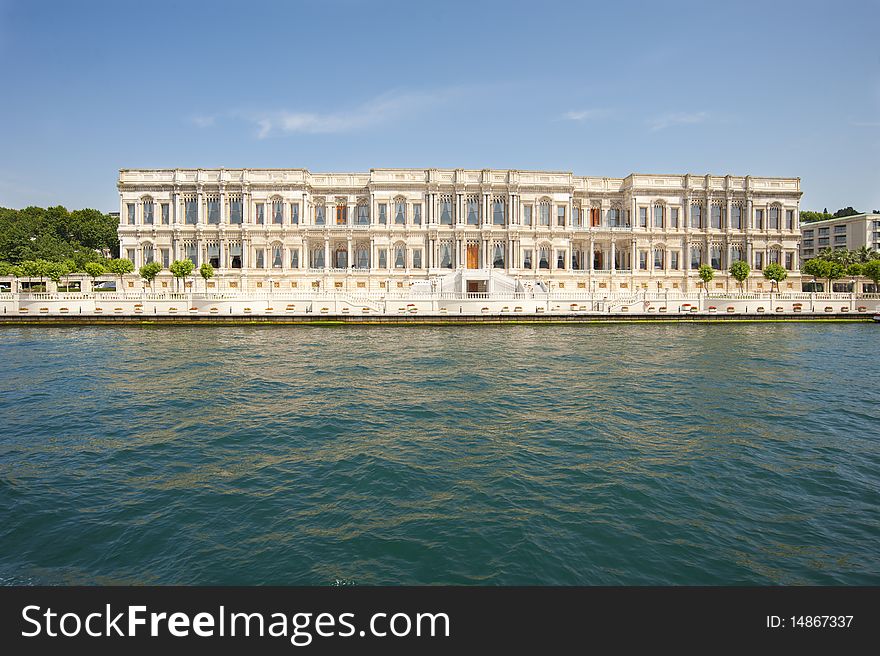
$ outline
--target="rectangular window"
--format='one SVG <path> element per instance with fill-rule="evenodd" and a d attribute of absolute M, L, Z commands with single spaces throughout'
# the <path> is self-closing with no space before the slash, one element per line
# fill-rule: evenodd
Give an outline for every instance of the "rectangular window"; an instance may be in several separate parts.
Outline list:
<path fill-rule="evenodd" d="M 529 205 L 522 206 L 523 214 L 523 224 L 528 226 L 532 225 L 532 207 L 533 206 Z"/>
<path fill-rule="evenodd" d="M 387 249 L 382 248 L 378 249 L 378 253 L 379 269 L 387 269 Z"/>
<path fill-rule="evenodd" d="M 219 224 L 220 220 L 220 204 L 218 199 L 213 198 L 208 200 L 207 204 L 208 216 L 208 224 Z"/>
<path fill-rule="evenodd" d="M 290 248 L 290 264 L 291 268 L 295 269 L 299 269 L 299 249 L 295 248 Z"/>
<path fill-rule="evenodd" d="M 540 225 L 550 226 L 550 208 L 548 203 L 542 203 L 539 208 L 540 214 L 539 219 Z"/>
<path fill-rule="evenodd" d="M 134 264 L 135 262 L 135 249 L 133 248 L 127 248 L 126 251 L 126 258 Z"/>
<path fill-rule="evenodd" d="M 702 209 L 701 205 L 692 205 L 691 210 L 690 227 L 700 229 L 703 227 L 702 222 Z"/>
<path fill-rule="evenodd" d="M 325 205 L 317 205 L 315 208 L 315 225 L 325 225 Z"/>
<path fill-rule="evenodd" d="M 523 249 L 523 269 L 532 269 L 532 249 Z"/>
<path fill-rule="evenodd" d="M 187 199 L 185 202 L 185 224 L 194 225 L 197 223 L 198 215 L 198 207 L 196 199 Z"/>
<path fill-rule="evenodd" d="M 282 262 L 282 247 L 277 245 L 272 247 L 272 252 L 271 250 L 272 258 L 272 268 L 281 268 L 283 263 Z"/>
<path fill-rule="evenodd" d="M 600 208 L 591 208 L 590 213 L 590 219 L 592 227 L 599 227 L 601 224 Z"/>
<path fill-rule="evenodd" d="M 769 229 L 774 230 L 779 230 L 779 208 L 775 207 L 771 207 L 769 211 Z"/>
<path fill-rule="evenodd" d="M 242 214 L 242 199 L 232 199 L 229 204 L 230 214 L 230 224 L 241 224 L 243 215 Z"/>
<path fill-rule="evenodd" d="M 815 231 L 811 229 L 809 230 L 804 230 L 803 232 L 803 236 L 806 237 L 813 237 L 815 233 Z"/>
<path fill-rule="evenodd" d="M 557 206 L 557 226 L 565 226 L 566 210 L 565 206 Z"/>
<path fill-rule="evenodd" d="M 255 264 L 256 268 L 265 268 L 265 252 L 263 248 L 259 248 L 255 250 Z"/>
<path fill-rule="evenodd" d="M 642 250 L 638 252 L 639 254 L 639 270 L 647 270 L 647 251 Z"/>
<path fill-rule="evenodd" d="M 128 225 L 135 225 L 135 204 L 131 203 L 126 204 L 127 212 L 127 221 Z"/>
<path fill-rule="evenodd" d="M 573 227 L 581 227 L 581 217 L 582 215 L 580 209 L 577 207 L 572 207 L 572 223 Z"/>
<path fill-rule="evenodd" d="M 670 227 L 675 229 L 679 228 L 679 208 L 671 208 L 670 217 Z"/>
<path fill-rule="evenodd" d="M 691 251 L 691 269 L 698 270 L 702 263 L 702 254 L 700 249 L 692 246 Z"/>
<path fill-rule="evenodd" d="M 654 249 L 654 263 L 653 265 L 654 269 L 663 269 L 663 251 L 659 249 Z"/>
<path fill-rule="evenodd" d="M 416 225 L 421 225 L 422 221 L 421 212 L 422 204 L 413 204 L 413 223 Z"/>
<path fill-rule="evenodd" d="M 755 213 L 755 228 L 758 230 L 764 230 L 764 210 L 758 209 Z"/>
<path fill-rule="evenodd" d="M 711 207 L 711 227 L 715 229 L 721 229 L 722 225 L 722 208 L 716 204 Z"/>
<path fill-rule="evenodd" d="M 565 261 L 566 257 L 565 258 L 566 252 L 563 250 L 557 250 L 557 258 L 556 269 L 566 269 Z"/>
<path fill-rule="evenodd" d="M 654 208 L 654 228 L 663 228 L 663 206 L 657 205 Z"/>
<path fill-rule="evenodd" d="M 792 270 L 793 268 L 793 253 L 786 253 L 785 256 L 785 269 L 788 270 Z"/>
<path fill-rule="evenodd" d="M 609 227 L 620 227 L 620 209 L 613 208 L 608 210 L 608 223 Z"/>
<path fill-rule="evenodd" d="M 144 264 L 153 262 L 154 258 L 154 248 L 150 245 L 145 245 L 143 251 L 143 260 Z"/>
<path fill-rule="evenodd" d="M 290 208 L 291 224 L 295 225 L 299 224 L 299 203 L 291 203 Z"/>
<path fill-rule="evenodd" d="M 170 264 L 170 249 L 166 248 L 161 248 L 161 263 L 163 268 L 167 269 Z"/>
<path fill-rule="evenodd" d="M 379 224 L 383 225 L 387 224 L 387 204 L 383 203 L 378 204 L 379 214 Z"/>
<path fill-rule="evenodd" d="M 794 230 L 794 210 L 786 210 L 786 230 Z"/>
<path fill-rule="evenodd" d="M 394 223 L 402 225 L 405 224 L 405 201 L 395 201 L 395 214 Z"/>
<path fill-rule="evenodd" d="M 143 209 L 144 213 L 144 224 L 148 225 L 152 225 L 154 222 L 154 205 L 152 201 L 149 201 L 144 203 Z"/>
<path fill-rule="evenodd" d="M 412 267 L 416 269 L 422 268 L 422 249 L 413 249 L 412 254 Z"/>
<path fill-rule="evenodd" d="M 647 222 L 647 216 L 648 212 L 646 207 L 639 207 L 639 227 L 647 227 L 648 223 Z"/>
<path fill-rule="evenodd" d="M 366 204 L 362 204 L 357 206 L 356 215 L 356 223 L 359 225 L 365 225 L 369 224 L 369 218 L 368 207 Z"/>
<path fill-rule="evenodd" d="M 679 255 L 678 251 L 671 251 L 669 258 L 670 265 L 670 269 L 675 270 L 679 270 Z"/>
<path fill-rule="evenodd" d="M 265 203 L 257 203 L 256 208 L 256 224 L 261 225 L 265 223 Z"/>
<path fill-rule="evenodd" d="M 170 207 L 168 203 L 164 203 L 160 205 L 161 219 L 161 223 L 164 225 L 168 225 L 170 222 Z"/>
<path fill-rule="evenodd" d="M 834 226 L 834 233 L 837 234 L 845 234 L 847 231 L 847 227 L 844 223 L 844 225 L 840 225 Z"/>
<path fill-rule="evenodd" d="M 754 254 L 754 265 L 756 269 L 761 270 L 764 268 L 763 265 L 764 258 L 763 257 L 763 252 L 757 251 Z"/>
<path fill-rule="evenodd" d="M 819 236 L 828 235 L 829 235 L 829 230 L 831 230 L 827 227 L 822 227 L 824 228 L 819 228 L 818 232 Z"/>
<path fill-rule="evenodd" d="M 810 248 L 814 247 L 814 239 L 805 239 L 802 245 L 806 248 Z"/>
<path fill-rule="evenodd" d="M 742 230 L 742 207 L 738 205 L 733 205 L 731 208 L 732 217 L 731 215 L 731 227 L 736 230 Z"/>
<path fill-rule="evenodd" d="M 278 225 L 283 224 L 283 201 L 277 200 L 272 202 L 272 223 Z"/>
<path fill-rule="evenodd" d="M 720 248 L 713 247 L 710 252 L 710 264 L 713 269 L 717 270 L 721 270 L 721 253 Z"/>
<path fill-rule="evenodd" d="M 818 240 L 818 245 L 821 246 L 825 246 L 829 245 L 829 237 L 820 237 Z"/>

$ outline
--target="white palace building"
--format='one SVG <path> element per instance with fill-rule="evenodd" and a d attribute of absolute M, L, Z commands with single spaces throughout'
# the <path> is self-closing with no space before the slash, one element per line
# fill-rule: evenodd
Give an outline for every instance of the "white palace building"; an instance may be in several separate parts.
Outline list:
<path fill-rule="evenodd" d="M 119 175 L 121 256 L 131 259 L 137 267 L 154 259 L 167 267 L 172 260 L 188 258 L 198 266 L 209 261 L 216 273 L 203 290 L 213 292 L 370 292 L 411 291 L 468 293 L 569 292 L 608 293 L 675 290 L 692 293 L 701 286 L 696 269 L 707 263 L 717 271 L 709 291 L 737 289 L 727 270 L 731 262 L 745 259 L 752 268 L 751 291 L 771 289 L 759 271 L 773 261 L 792 272 L 780 291 L 801 289 L 798 273 L 800 179 L 741 176 L 632 174 L 624 178 L 583 177 L 567 172 L 504 170 L 429 169 L 373 169 L 366 173 L 312 173 L 304 169 L 220 169 L 122 169 Z M 171 291 L 172 277 L 164 270 L 155 284 Z M 139 280 L 133 275 L 126 284 L 137 289 Z"/>

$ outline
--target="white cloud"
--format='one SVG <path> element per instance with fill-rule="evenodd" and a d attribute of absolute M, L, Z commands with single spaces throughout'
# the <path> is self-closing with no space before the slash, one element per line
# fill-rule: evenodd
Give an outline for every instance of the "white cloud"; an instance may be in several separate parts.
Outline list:
<path fill-rule="evenodd" d="M 193 116 L 192 121 L 198 128 L 205 128 L 213 126 L 215 123 L 215 117 L 213 116 L 199 115 L 201 116 Z"/>
<path fill-rule="evenodd" d="M 313 112 L 284 110 L 262 113 L 242 113 L 241 117 L 256 125 L 258 138 L 263 139 L 271 136 L 300 133 L 315 134 L 325 134 L 347 132 L 363 129 L 414 115 L 432 106 L 448 102 L 459 92 L 455 88 L 430 92 L 408 92 L 398 91 L 385 93 L 349 110 L 334 112 Z"/>
<path fill-rule="evenodd" d="M 590 109 L 586 110 L 576 110 L 568 111 L 561 117 L 566 120 L 579 121 L 602 118 L 606 117 L 610 114 L 609 110 L 603 109 Z"/>
<path fill-rule="evenodd" d="M 705 110 L 700 112 L 688 113 L 675 112 L 662 115 L 652 118 L 648 122 L 651 131 L 658 131 L 672 126 L 679 125 L 699 124 L 704 122 L 708 119 L 709 115 Z"/>

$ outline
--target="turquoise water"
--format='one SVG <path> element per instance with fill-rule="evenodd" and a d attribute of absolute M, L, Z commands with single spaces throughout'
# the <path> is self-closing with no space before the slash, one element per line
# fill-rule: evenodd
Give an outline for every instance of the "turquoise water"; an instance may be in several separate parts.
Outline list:
<path fill-rule="evenodd" d="M 880 394 L 876 374 L 880 326 L 865 324 L 652 325 L 316 328 L 312 327 L 8 328 L 0 330 L 0 583 L 67 584 L 880 584 Z"/>

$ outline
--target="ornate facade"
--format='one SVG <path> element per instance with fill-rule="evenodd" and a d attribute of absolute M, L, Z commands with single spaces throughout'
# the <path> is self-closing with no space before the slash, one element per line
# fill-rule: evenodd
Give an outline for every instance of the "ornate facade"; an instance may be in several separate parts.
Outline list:
<path fill-rule="evenodd" d="M 791 271 L 789 285 L 796 281 L 799 252 L 800 178 L 632 174 L 624 178 L 580 177 L 567 172 L 441 169 L 373 169 L 368 173 L 312 173 L 303 169 L 122 169 L 119 176 L 121 254 L 139 266 L 154 259 L 166 266 L 177 258 L 213 264 L 216 276 L 208 285 L 217 291 L 269 289 L 371 290 L 416 288 L 458 272 L 468 291 L 486 291 L 486 281 L 498 277 L 529 288 L 601 291 L 680 289 L 695 290 L 700 283 L 695 270 L 707 263 L 717 270 L 712 288 L 734 288 L 726 272 L 731 262 L 745 259 L 754 270 L 752 288 L 770 287 L 760 277 L 760 269 L 775 261 Z"/>

